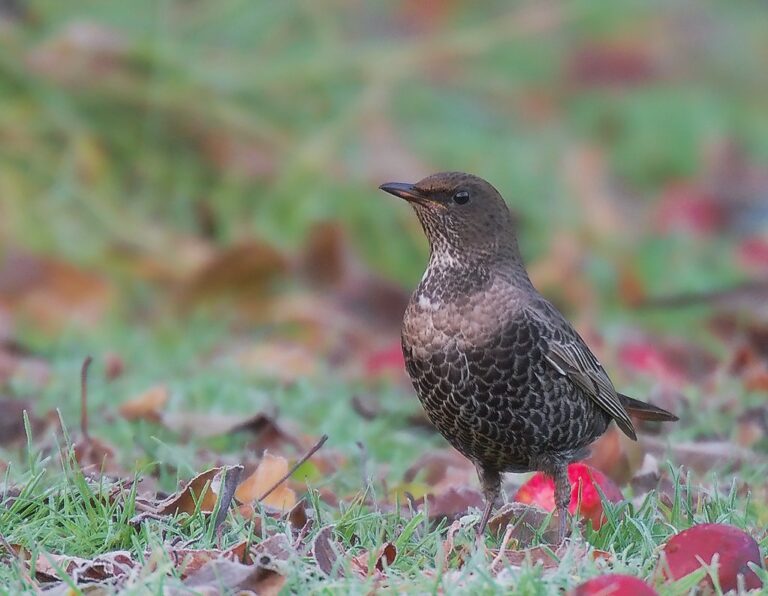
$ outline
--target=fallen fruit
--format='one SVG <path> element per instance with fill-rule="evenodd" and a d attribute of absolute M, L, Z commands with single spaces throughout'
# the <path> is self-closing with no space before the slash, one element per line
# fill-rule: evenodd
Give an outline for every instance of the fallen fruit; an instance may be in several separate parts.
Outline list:
<path fill-rule="evenodd" d="M 586 581 L 578 586 L 570 592 L 570 596 L 591 596 L 595 595 L 606 596 L 655 596 L 657 593 L 653 588 L 641 580 L 633 576 L 618 574 L 607 574 Z"/>
<path fill-rule="evenodd" d="M 748 565 L 751 561 L 758 567 L 762 567 L 759 547 L 757 543 L 750 535 L 738 528 L 722 524 L 702 524 L 687 529 L 672 537 L 664 547 L 662 557 L 659 563 L 660 572 L 667 579 L 676 580 L 686 576 L 705 565 L 710 565 L 714 556 L 718 555 L 717 575 L 721 590 L 725 592 L 738 589 L 738 576 L 743 575 L 744 589 L 759 589 L 762 585 L 762 581 Z M 702 587 L 707 586 L 712 589 L 714 585 L 709 574 L 702 582 Z"/>
<path fill-rule="evenodd" d="M 591 520 L 594 528 L 599 528 L 605 520 L 601 498 L 597 488 L 599 486 L 606 498 L 613 503 L 620 502 L 623 498 L 621 491 L 612 481 L 599 471 L 583 463 L 575 463 L 568 466 L 568 475 L 571 487 L 571 498 L 569 506 L 569 513 L 574 514 L 578 513 L 586 519 Z M 543 473 L 538 472 L 520 487 L 513 500 L 519 502 L 537 505 L 548 511 L 553 511 L 555 507 L 554 496 L 554 481 Z"/>

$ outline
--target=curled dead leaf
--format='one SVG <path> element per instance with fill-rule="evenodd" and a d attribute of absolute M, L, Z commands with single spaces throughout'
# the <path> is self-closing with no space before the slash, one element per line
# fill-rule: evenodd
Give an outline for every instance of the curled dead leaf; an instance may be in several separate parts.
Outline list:
<path fill-rule="evenodd" d="M 181 513 L 191 514 L 198 510 L 204 513 L 208 514 L 213 512 L 221 494 L 221 504 L 220 511 L 226 512 L 235 491 L 230 489 L 235 480 L 239 479 L 238 471 L 242 471 L 242 466 L 225 466 L 210 469 L 196 476 L 184 485 L 181 490 L 158 502 L 153 503 L 145 499 L 136 498 L 136 507 L 139 511 L 153 515 L 175 515 Z M 142 520 L 140 515 L 133 519 L 134 524 Z M 228 502 L 224 502 L 228 492 L 231 492 Z"/>

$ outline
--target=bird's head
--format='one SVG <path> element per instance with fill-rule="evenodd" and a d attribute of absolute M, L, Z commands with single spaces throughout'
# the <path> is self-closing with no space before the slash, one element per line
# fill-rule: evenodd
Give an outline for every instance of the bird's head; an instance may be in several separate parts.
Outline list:
<path fill-rule="evenodd" d="M 513 218 L 501 195 L 490 183 L 476 176 L 460 172 L 444 172 L 429 176 L 414 184 L 404 183 L 389 183 L 381 185 L 380 189 L 408 201 L 416 212 L 427 236 L 433 253 L 446 253 L 455 258 L 491 258 L 511 251 L 516 253 L 515 228 Z"/>

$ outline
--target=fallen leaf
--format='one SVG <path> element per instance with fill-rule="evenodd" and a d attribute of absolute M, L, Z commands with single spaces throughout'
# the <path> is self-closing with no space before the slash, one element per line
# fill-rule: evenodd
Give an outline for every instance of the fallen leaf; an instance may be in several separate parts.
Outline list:
<path fill-rule="evenodd" d="M 40 418 L 33 413 L 30 401 L 26 399 L 10 398 L 0 398 L 0 411 L 2 415 L 0 419 L 0 446 L 7 446 L 23 442 L 27 440 L 24 422 L 24 413 L 27 413 L 33 435 L 38 436 L 49 426 L 57 422 L 58 416 L 49 416 L 45 418 Z"/>
<path fill-rule="evenodd" d="M 263 321 L 265 312 L 268 312 L 268 303 L 275 295 L 277 281 L 284 278 L 289 270 L 289 261 L 284 255 L 265 242 L 253 240 L 228 247 L 215 254 L 183 283 L 179 291 L 180 304 L 186 308 L 202 305 L 224 304 L 231 315 L 233 311 L 252 320 Z"/>
<path fill-rule="evenodd" d="M 393 543 L 388 542 L 377 549 L 376 553 L 364 552 L 352 558 L 350 562 L 351 567 L 359 576 L 364 578 L 369 576 L 382 574 L 387 568 L 394 564 L 397 557 L 397 549 Z"/>
<path fill-rule="evenodd" d="M 288 461 L 282 457 L 273 455 L 267 452 L 263 457 L 256 470 L 239 485 L 235 493 L 235 497 L 240 503 L 247 504 L 258 501 L 267 507 L 283 511 L 288 510 L 295 506 L 297 500 L 295 492 L 284 483 L 277 487 L 261 501 L 261 497 L 283 477 L 288 473 L 289 469 Z"/>
<path fill-rule="evenodd" d="M 100 555 L 92 559 L 87 559 L 44 552 L 40 553 L 32 566 L 38 580 L 46 582 L 65 580 L 65 577 L 60 577 L 56 567 L 60 568 L 65 574 L 73 579 L 76 584 L 83 582 L 96 582 L 106 580 L 114 581 L 127 577 L 138 564 L 129 551 L 115 551 Z"/>
<path fill-rule="evenodd" d="M 262 567 L 275 570 L 279 570 L 281 565 L 287 562 L 296 554 L 294 550 L 291 546 L 285 534 L 275 534 L 257 544 L 252 549 L 254 562 Z"/>
<path fill-rule="evenodd" d="M 93 327 L 103 320 L 114 300 L 114 290 L 101 276 L 78 268 L 62 261 L 17 250 L 8 250 L 0 263 L 0 310 L 4 309 L 44 332 L 57 332 L 69 326 Z"/>
<path fill-rule="evenodd" d="M 202 513 L 211 514 L 215 508 L 219 495 L 226 496 L 222 489 L 230 487 L 233 478 L 239 478 L 237 472 L 243 468 L 239 466 L 225 466 L 210 469 L 196 476 L 184 485 L 181 490 L 158 502 L 154 503 L 140 498 L 136 498 L 136 508 L 140 511 L 156 515 L 175 515 L 179 513 L 193 514 L 198 508 Z M 230 505 L 222 499 L 220 511 L 226 511 Z M 134 523 L 142 520 L 138 519 Z"/>
<path fill-rule="evenodd" d="M 119 411 L 123 418 L 127 420 L 138 420 L 142 419 L 156 422 L 161 420 L 162 414 L 162 410 L 170 397 L 170 393 L 166 385 L 156 385 L 137 396 L 127 401 L 120 405 Z"/>
<path fill-rule="evenodd" d="M 555 549 L 544 546 L 538 546 L 522 550 L 508 549 L 501 550 L 489 549 L 489 554 L 493 555 L 494 559 L 491 565 L 491 571 L 495 576 L 508 567 L 517 568 L 541 565 L 545 570 L 557 568 L 564 557 L 569 556 L 577 560 L 588 557 L 594 560 L 612 560 L 612 555 L 605 551 L 589 548 L 583 545 L 571 543 L 567 541 Z M 567 554 L 570 549 L 571 553 Z"/>
<path fill-rule="evenodd" d="M 184 581 L 184 585 L 197 593 L 208 594 L 236 593 L 240 594 L 255 593 L 261 596 L 276 596 L 284 585 L 286 580 L 284 576 L 270 569 L 266 569 L 256 565 L 246 565 L 223 558 L 210 561 Z"/>
<path fill-rule="evenodd" d="M 428 508 L 429 518 L 434 521 L 445 519 L 451 522 L 467 513 L 470 508 L 482 508 L 484 504 L 484 499 L 482 493 L 476 489 L 466 486 L 449 486 L 445 490 L 438 492 L 430 492 L 426 497 Z"/>
<path fill-rule="evenodd" d="M 466 486 L 472 483 L 476 478 L 476 472 L 472 463 L 454 449 L 430 450 L 418 458 L 405 472 L 404 480 L 409 483 L 422 476 L 424 481 L 436 494 L 444 488 L 448 488 L 452 486 Z"/>
<path fill-rule="evenodd" d="M 181 548 L 173 546 L 166 546 L 164 550 L 171 559 L 173 566 L 180 570 L 180 574 L 182 578 L 192 575 L 198 571 L 210 561 L 220 559 L 225 559 L 241 563 L 250 563 L 250 557 L 247 552 L 248 540 L 244 540 L 224 550 L 218 549 L 201 549 Z"/>
<path fill-rule="evenodd" d="M 119 464 L 115 455 L 115 448 L 105 441 L 94 437 L 89 436 L 87 437 L 82 437 L 76 441 L 73 447 L 74 456 L 84 473 L 92 474 L 103 474 L 113 477 L 121 477 L 125 475 L 125 472 Z"/>
<path fill-rule="evenodd" d="M 319 569 L 328 577 L 332 577 L 343 575 L 344 571 L 342 566 L 339 564 L 340 556 L 343 551 L 340 544 L 334 539 L 334 526 L 325 526 L 319 530 L 314 539 L 312 545 L 312 555 Z"/>
<path fill-rule="evenodd" d="M 502 506 L 488 522 L 488 529 L 499 536 L 507 532 L 509 524 L 513 525 L 513 529 L 509 537 L 514 540 L 517 548 L 526 548 L 532 546 L 540 537 L 545 543 L 556 544 L 558 539 L 558 519 L 557 514 L 553 514 L 535 505 L 514 502 L 510 502 Z M 544 526 L 549 518 L 548 526 Z"/>

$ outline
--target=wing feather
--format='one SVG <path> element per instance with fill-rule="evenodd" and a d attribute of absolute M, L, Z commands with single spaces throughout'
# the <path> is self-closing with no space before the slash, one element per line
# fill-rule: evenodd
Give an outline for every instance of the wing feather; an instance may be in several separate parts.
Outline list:
<path fill-rule="evenodd" d="M 536 312 L 531 313 L 543 324 L 551 330 L 553 315 L 564 324 L 558 327 L 559 333 L 552 332 L 547 339 L 548 351 L 545 356 L 548 362 L 561 374 L 566 376 L 602 409 L 615 420 L 620 429 L 629 437 L 636 441 L 636 433 L 630 417 L 623 405 L 620 397 L 603 367 L 589 349 L 584 341 L 556 309 L 547 303 L 547 312 L 545 317 L 538 316 Z"/>

